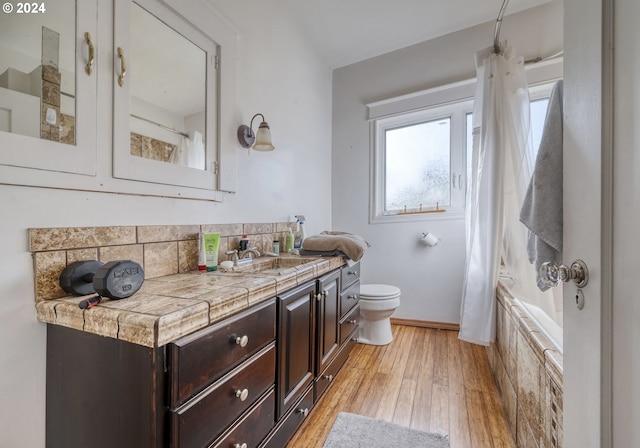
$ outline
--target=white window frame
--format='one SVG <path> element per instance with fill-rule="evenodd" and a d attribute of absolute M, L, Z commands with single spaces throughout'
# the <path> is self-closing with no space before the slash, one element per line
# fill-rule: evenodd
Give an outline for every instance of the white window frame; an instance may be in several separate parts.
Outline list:
<path fill-rule="evenodd" d="M 445 219 L 462 219 L 464 215 L 466 188 L 466 156 L 465 117 L 473 108 L 473 100 L 466 100 L 377 119 L 371 122 L 371 140 L 372 162 L 370 205 L 370 223 L 440 220 Z M 397 214 L 385 212 L 385 195 L 386 155 L 385 135 L 387 130 L 446 118 L 450 118 L 450 193 L 451 204 L 438 207 L 446 211 L 435 213 Z M 425 206 L 425 210 L 434 210 Z"/>

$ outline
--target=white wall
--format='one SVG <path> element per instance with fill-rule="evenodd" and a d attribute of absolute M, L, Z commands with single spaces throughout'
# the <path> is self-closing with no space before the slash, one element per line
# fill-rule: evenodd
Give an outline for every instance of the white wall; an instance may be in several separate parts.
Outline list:
<path fill-rule="evenodd" d="M 492 43 L 495 21 L 334 70 L 333 80 L 333 189 L 332 194 L 333 228 L 361 234 L 372 244 L 362 261 L 362 283 L 386 283 L 398 286 L 402 290 L 401 305 L 393 317 L 436 322 L 458 323 L 465 256 L 464 219 L 444 220 L 431 217 L 425 222 L 382 224 L 369 224 L 369 171 L 370 151 L 366 104 L 371 102 L 468 79 L 475 77 L 474 53 Z M 503 22 L 501 37 L 526 58 L 552 55 L 562 49 L 562 2 L 553 2 L 518 14 L 507 16 Z M 430 231 L 443 240 L 437 247 L 429 248 L 418 245 L 417 241 L 422 231 Z"/>
<path fill-rule="evenodd" d="M 276 151 L 265 154 L 238 149 L 239 177 L 237 194 L 225 196 L 224 203 L 0 185 L 1 214 L 0 225 L 0 375 L 0 448 L 44 448 L 45 416 L 45 325 L 36 321 L 32 261 L 27 249 L 27 229 L 33 227 L 177 224 L 243 222 L 271 222 L 288 220 L 292 214 L 301 213 L 307 216 L 308 233 L 315 233 L 330 227 L 331 131 L 331 72 L 307 46 L 296 25 L 289 23 L 277 0 L 243 2 L 243 8 L 225 0 L 211 0 L 239 33 L 238 110 L 222 112 L 238 115 L 247 125 L 253 113 L 262 112 L 270 124 Z M 35 170 L 30 175 L 39 176 Z"/>

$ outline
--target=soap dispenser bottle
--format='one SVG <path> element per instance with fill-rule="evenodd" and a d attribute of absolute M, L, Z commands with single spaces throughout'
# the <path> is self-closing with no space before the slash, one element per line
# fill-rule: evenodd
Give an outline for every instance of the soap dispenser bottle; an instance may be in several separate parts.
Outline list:
<path fill-rule="evenodd" d="M 291 229 L 290 228 L 286 234 L 285 246 L 285 250 L 288 254 L 289 253 L 293 252 L 294 244 L 294 235 Z"/>

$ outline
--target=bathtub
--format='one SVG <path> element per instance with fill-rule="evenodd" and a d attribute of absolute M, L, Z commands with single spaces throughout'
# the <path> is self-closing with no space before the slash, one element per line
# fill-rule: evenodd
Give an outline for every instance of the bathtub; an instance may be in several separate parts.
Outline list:
<path fill-rule="evenodd" d="M 563 354 L 563 328 L 546 314 L 541 308 L 514 297 L 514 300 L 520 307 L 524 311 L 526 315 L 536 323 L 540 330 L 554 346 L 557 352 L 561 355 Z"/>

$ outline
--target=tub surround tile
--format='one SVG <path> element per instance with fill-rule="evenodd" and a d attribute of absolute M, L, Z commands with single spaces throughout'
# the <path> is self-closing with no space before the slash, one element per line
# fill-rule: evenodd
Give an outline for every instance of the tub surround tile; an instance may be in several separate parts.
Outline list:
<path fill-rule="evenodd" d="M 557 351 L 553 350 L 546 350 L 545 353 L 545 366 L 546 370 L 550 377 L 561 389 L 563 384 L 563 357 Z"/>
<path fill-rule="evenodd" d="M 517 303 L 508 294 L 507 289 L 500 285 L 497 289 L 497 310 L 496 345 L 494 351 L 494 374 L 505 409 L 510 428 L 519 447 L 545 448 L 562 446 L 562 355 L 557 352 L 552 344 L 538 329 L 535 323 L 529 319 Z"/>
<path fill-rule="evenodd" d="M 136 228 L 132 226 L 122 227 L 85 227 L 63 228 L 33 229 L 28 229 L 29 241 L 29 248 L 31 252 L 37 252 L 51 250 L 69 249 L 131 244 L 136 244 Z"/>
<path fill-rule="evenodd" d="M 528 422 L 524 412 L 519 406 L 517 414 L 517 425 L 516 423 L 517 430 L 516 445 L 520 448 L 540 448 L 536 438 Z"/>
<path fill-rule="evenodd" d="M 501 396 L 510 430 L 513 440 L 516 440 L 517 408 L 517 395 L 514 386 L 509 378 L 505 367 L 500 356 L 496 356 L 494 373 Z"/>

